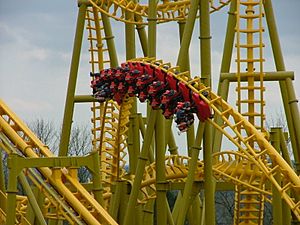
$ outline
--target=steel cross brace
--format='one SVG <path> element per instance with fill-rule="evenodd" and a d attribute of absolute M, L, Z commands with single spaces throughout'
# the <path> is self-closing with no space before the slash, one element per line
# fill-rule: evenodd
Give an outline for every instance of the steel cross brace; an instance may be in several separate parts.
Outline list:
<path fill-rule="evenodd" d="M 101 194 L 102 190 L 100 178 L 100 171 L 99 161 L 99 156 L 97 152 L 93 152 L 87 156 L 66 157 L 66 156 L 59 157 L 31 158 L 25 158 L 14 152 L 9 155 L 8 160 L 9 177 L 8 181 L 7 196 L 7 207 L 9 210 L 9 216 L 7 213 L 7 224 L 12 225 L 15 223 L 16 209 L 16 196 L 18 192 L 17 185 L 17 179 L 21 172 L 25 168 L 29 168 L 50 167 L 57 169 L 61 167 L 71 168 L 77 168 L 83 166 L 87 167 L 92 173 L 94 178 L 93 190 L 95 193 L 95 197 L 97 201 L 101 202 Z"/>

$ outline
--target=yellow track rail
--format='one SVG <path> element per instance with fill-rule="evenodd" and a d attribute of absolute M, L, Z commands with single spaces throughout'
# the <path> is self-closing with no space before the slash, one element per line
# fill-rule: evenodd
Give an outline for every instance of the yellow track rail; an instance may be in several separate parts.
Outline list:
<path fill-rule="evenodd" d="M 122 177 L 125 172 L 125 165 L 126 163 L 125 158 L 127 154 L 127 145 L 126 141 L 127 137 L 129 118 L 131 106 L 133 99 L 127 99 L 119 106 L 115 101 L 107 101 L 103 103 L 94 102 L 91 108 L 93 115 L 92 119 L 93 127 L 92 131 L 93 135 L 93 146 L 94 150 L 98 151 L 100 155 L 100 163 L 103 186 L 108 193 L 112 192 L 110 189 L 113 182 L 114 182 Z M 107 37 L 105 36 L 103 23 L 99 9 L 95 7 L 88 7 L 86 15 L 88 35 L 88 39 L 90 43 L 90 49 L 89 47 L 91 69 L 93 73 L 111 65 L 108 52 L 108 48 L 106 43 Z M 106 206 L 108 206 L 108 202 L 106 202 Z"/>
<path fill-rule="evenodd" d="M 148 59 L 139 59 L 135 60 L 150 64 L 155 67 L 159 67 L 187 85 L 191 91 L 198 93 L 204 101 L 208 103 L 212 110 L 222 118 L 223 124 L 219 125 L 212 120 L 208 120 L 214 127 L 222 132 L 240 151 L 240 155 L 252 164 L 250 168 L 254 165 L 257 169 L 255 173 L 250 170 L 250 175 L 258 173 L 260 177 L 264 177 L 277 188 L 282 197 L 294 213 L 296 217 L 300 220 L 300 201 L 296 198 L 292 198 L 291 193 L 295 196 L 299 196 L 300 188 L 300 179 L 284 160 L 280 155 L 257 129 L 220 97 L 211 92 L 210 88 L 204 86 L 197 77 L 191 81 L 187 73 L 180 73 L 179 67 L 171 67 L 169 63 L 164 63 L 160 60 Z M 81 185 L 76 178 L 61 170 L 52 170 L 48 168 L 39 169 L 58 192 L 63 195 L 68 203 L 90 224 L 99 224 L 95 221 L 95 217 L 85 208 L 87 207 L 80 202 L 84 201 L 88 203 L 88 207 L 96 212 L 109 224 L 117 224 L 107 213 L 91 196 Z M 43 145 L 26 126 L 15 116 L 1 100 L 0 105 L 0 124 L 1 130 L 20 151 L 27 157 L 51 157 L 53 156 L 48 147 Z M 220 176 L 226 177 L 229 173 L 233 177 L 229 171 L 231 170 L 235 173 L 239 169 L 244 169 L 240 164 L 235 167 L 228 166 L 239 161 L 234 159 L 229 163 L 215 164 L 226 168 L 218 169 Z M 61 179 L 62 174 L 67 180 L 77 191 L 76 196 L 65 186 Z M 247 137 L 242 136 L 238 126 L 243 128 L 247 133 Z M 280 175 L 284 182 L 278 183 L 274 177 Z M 205 97 L 202 93 L 204 91 L 209 92 L 209 96 Z M 250 142 L 259 147 L 254 150 Z M 257 186 L 250 186 L 255 190 L 260 191 Z M 244 184 L 252 185 L 249 180 Z M 167 71 L 163 66 L 169 65 Z M 220 154 L 219 159 L 225 159 Z M 148 180 L 149 176 L 144 178 Z M 263 194 L 269 194 L 267 191 Z"/>
<path fill-rule="evenodd" d="M 192 92 L 198 93 L 199 95 L 222 120 L 222 125 L 219 125 L 211 119 L 208 120 L 214 127 L 223 133 L 227 137 L 229 141 L 233 143 L 241 153 L 245 155 L 253 164 L 256 167 L 264 173 L 267 178 L 281 194 L 282 199 L 284 199 L 296 216 L 300 221 L 300 203 L 299 198 L 293 198 L 291 194 L 292 192 L 296 196 L 300 196 L 300 179 L 294 171 L 268 141 L 263 133 L 255 128 L 252 124 L 224 100 L 219 96 L 212 92 L 209 87 L 205 87 L 200 81 L 200 77 L 193 78 L 192 80 L 186 72 L 180 73 L 179 67 L 173 67 L 172 68 L 169 63 L 164 63 L 160 60 L 145 58 L 131 60 L 134 61 L 148 63 L 154 67 L 158 67 L 173 76 L 180 81 L 184 82 L 188 86 Z M 278 183 L 275 178 L 276 176 L 280 176 L 285 181 Z M 209 92 L 209 96 L 207 98 L 201 93 L 205 92 Z M 169 65 L 169 69 L 164 68 L 165 65 Z M 245 131 L 245 135 L 241 133 L 241 130 Z"/>
<path fill-rule="evenodd" d="M 39 192 L 43 194 L 45 198 L 43 202 L 43 217 L 50 219 L 56 218 L 54 219 L 63 219 L 67 220 L 71 224 L 83 224 L 83 223 L 76 213 L 70 208 L 68 204 L 64 199 L 64 197 L 58 194 L 49 184 L 49 183 L 42 178 L 41 175 L 34 170 L 29 167 L 26 171 L 26 175 L 30 180 L 32 185 L 38 188 Z M 9 154 L 13 153 L 17 154 L 17 152 L 6 137 L 0 134 L 0 148 L 4 150 Z M 20 215 L 19 211 L 17 209 L 17 218 L 21 218 L 23 221 L 22 216 L 25 218 L 28 201 L 21 207 L 24 215 Z M 21 196 L 24 197 L 26 196 Z"/>
<path fill-rule="evenodd" d="M 142 5 L 135 1 L 131 0 L 109 0 L 111 1 L 103 0 L 88 0 L 93 6 L 98 8 L 101 12 L 116 20 L 121 21 L 126 23 L 139 24 L 147 24 L 148 12 L 148 5 Z M 169 1 L 167 0 L 157 4 L 157 22 L 159 23 L 171 21 L 175 21 L 184 20 L 187 16 L 189 11 L 190 5 L 191 0 L 187 0 Z M 225 6 L 228 5 L 231 0 L 220 0 L 217 5 L 213 0 L 210 0 L 210 5 L 211 13 L 219 10 Z"/>
<path fill-rule="evenodd" d="M 214 160 L 213 171 L 215 179 L 219 182 L 229 182 L 250 188 L 257 192 L 262 193 L 260 194 L 271 196 L 272 194 L 271 190 L 264 190 L 264 185 L 267 178 L 263 172 L 256 166 L 252 167 L 252 162 L 241 153 L 234 151 L 224 151 L 226 152 L 214 153 Z M 190 158 L 186 156 L 173 155 L 171 156 L 166 156 L 165 163 L 166 178 L 168 182 L 185 182 L 189 169 L 188 165 Z M 144 196 L 140 199 L 140 203 L 146 203 L 148 200 L 156 197 L 156 188 L 155 184 L 156 180 L 156 167 L 154 162 L 146 168 L 143 181 L 141 186 L 141 190 Z M 195 177 L 195 181 L 203 181 L 204 175 L 204 161 L 198 161 L 197 171 Z M 259 180 L 261 181 L 256 184 L 252 181 Z M 149 195 L 149 188 L 153 191 Z"/>
<path fill-rule="evenodd" d="M 100 218 L 108 224 L 117 225 L 117 224 L 109 214 L 92 196 L 79 182 L 77 178 L 72 176 L 72 173 L 65 169 L 63 170 L 55 168 L 51 169 L 46 167 L 39 168 L 39 170 L 57 192 L 60 193 L 72 208 L 81 216 L 83 220 L 89 224 L 100 224 L 99 219 Z M 12 144 L 27 157 L 31 158 L 48 157 L 54 157 L 54 156 L 47 146 L 44 145 L 30 130 L 4 103 L 4 102 L 0 100 L 0 129 L 9 139 Z M 67 187 L 61 177 L 64 176 L 69 184 Z M 69 188 L 77 191 L 74 194 Z"/>

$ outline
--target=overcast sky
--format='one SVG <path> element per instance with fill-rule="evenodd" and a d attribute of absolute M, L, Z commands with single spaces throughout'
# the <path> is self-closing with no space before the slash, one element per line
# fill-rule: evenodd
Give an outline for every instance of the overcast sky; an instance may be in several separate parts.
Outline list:
<path fill-rule="evenodd" d="M 28 0 L 24 1 L 14 0 L 6 1 L 0 0 L 0 97 L 24 120 L 28 122 L 38 118 L 42 118 L 59 123 L 62 121 L 73 42 L 78 8 L 75 0 L 54 0 L 48 1 Z M 298 98 L 300 94 L 300 31 L 299 27 L 300 15 L 300 0 L 273 0 L 281 42 L 287 70 L 295 72 L 296 79 L 294 85 Z M 212 15 L 212 56 L 214 84 L 212 89 L 216 89 L 226 25 L 226 19 L 228 8 L 226 8 Z M 178 46 L 177 23 L 159 25 L 158 36 L 158 46 L 157 57 L 175 63 L 178 52 Z M 89 81 L 89 75 L 90 67 L 88 61 L 87 40 L 85 34 L 77 88 L 77 94 L 90 94 Z M 267 87 L 267 111 L 278 112 L 281 108 L 278 85 Z M 119 22 L 114 22 L 113 27 L 120 62 L 124 61 L 124 26 Z M 191 51 L 192 73 L 196 75 L 200 72 L 197 65 L 199 60 L 198 27 L 196 25 L 197 30 L 192 45 Z M 87 103 L 76 107 L 75 121 L 88 124 L 90 120 L 90 111 Z M 266 47 L 265 52 L 267 61 L 265 65 L 266 71 L 274 71 L 274 65 L 269 47 Z M 267 46 L 269 41 L 265 40 Z"/>

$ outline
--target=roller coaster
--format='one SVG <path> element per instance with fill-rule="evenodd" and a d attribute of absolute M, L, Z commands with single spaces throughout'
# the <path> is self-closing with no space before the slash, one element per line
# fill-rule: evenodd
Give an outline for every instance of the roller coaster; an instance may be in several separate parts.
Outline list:
<path fill-rule="evenodd" d="M 8 155 L 6 165 L 0 160 L 0 224 L 52 224 L 68 224 L 151 225 L 216 224 L 215 191 L 234 191 L 234 215 L 232 219 L 234 225 L 263 224 L 265 204 L 272 204 L 273 224 L 300 224 L 300 115 L 293 85 L 294 73 L 286 70 L 281 49 L 271 0 L 201 0 L 153 1 L 143 4 L 133 0 L 78 0 L 79 8 L 58 157 L 50 150 L 4 102 L 0 99 L 0 153 Z M 87 156 L 67 156 L 74 109 L 77 103 L 88 103 L 92 113 L 92 149 Z M 228 19 L 217 94 L 212 91 L 210 16 L 228 9 Z M 290 152 L 286 143 L 286 134 L 278 127 L 266 129 L 265 96 L 265 82 L 278 82 L 285 112 L 291 144 Z M 180 45 L 176 65 L 162 61 L 156 54 L 157 25 L 178 22 Z M 91 94 L 75 95 L 84 27 L 88 36 L 91 70 L 85 74 L 91 77 Z M 194 27 L 198 19 L 200 24 L 199 33 L 201 75 L 195 76 L 190 73 L 189 49 L 191 40 L 195 34 Z M 125 24 L 125 36 L 126 62 L 119 63 L 111 24 L 112 20 Z M 269 35 L 276 71 L 265 71 L 264 47 L 266 27 Z M 89 183 L 79 183 L 78 172 L 79 167 L 86 167 L 93 177 Z M 235 85 L 236 107 L 227 103 L 230 83 Z M 176 131 L 186 136 L 186 148 L 178 150 Z M 167 199 L 167 192 L 177 190 L 176 202 L 171 206 Z M 136 32 L 139 38 L 142 56 L 136 57 Z M 8 167 L 9 174 L 5 183 L 4 164 Z M 146 108 L 145 112 L 139 112 L 138 101 Z M 17 188 L 21 185 L 26 194 L 22 196 Z M 234 70 L 230 67 L 235 63 Z"/>

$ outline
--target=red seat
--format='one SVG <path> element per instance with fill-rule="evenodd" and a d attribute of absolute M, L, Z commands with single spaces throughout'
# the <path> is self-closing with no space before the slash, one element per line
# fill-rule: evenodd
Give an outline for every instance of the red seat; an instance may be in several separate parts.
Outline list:
<path fill-rule="evenodd" d="M 143 74 L 145 71 L 145 67 L 144 69 L 145 65 L 146 64 L 138 62 L 134 62 L 134 66 L 135 65 L 133 69 L 134 71 L 134 69 L 140 71 L 140 74 Z"/>
<path fill-rule="evenodd" d="M 166 77 L 166 73 L 159 68 L 156 68 L 155 72 L 155 76 L 156 76 L 158 80 L 164 82 Z"/>
<path fill-rule="evenodd" d="M 177 79 L 172 76 L 172 75 L 168 73 L 166 76 L 166 79 L 171 89 L 176 90 L 177 90 Z"/>
<path fill-rule="evenodd" d="M 209 118 L 211 116 L 211 112 L 209 106 L 204 100 L 200 98 L 199 94 L 195 93 L 193 93 L 192 96 L 192 98 L 194 102 L 197 109 L 197 115 L 200 121 L 202 121 L 202 122 Z"/>
<path fill-rule="evenodd" d="M 145 74 L 149 74 L 149 75 L 153 76 L 154 72 L 154 70 L 149 64 L 145 64 L 144 67 L 144 72 Z"/>
<path fill-rule="evenodd" d="M 181 92 L 183 96 L 184 100 L 185 101 L 191 102 L 189 101 L 191 101 L 190 96 L 190 90 L 187 85 L 180 81 L 178 85 Z"/>
<path fill-rule="evenodd" d="M 125 63 L 121 63 L 121 67 L 124 68 L 128 67 L 128 63 L 126 61 Z"/>
<path fill-rule="evenodd" d="M 128 62 L 128 67 L 129 65 L 130 70 L 132 70 L 136 69 L 136 62 Z"/>

